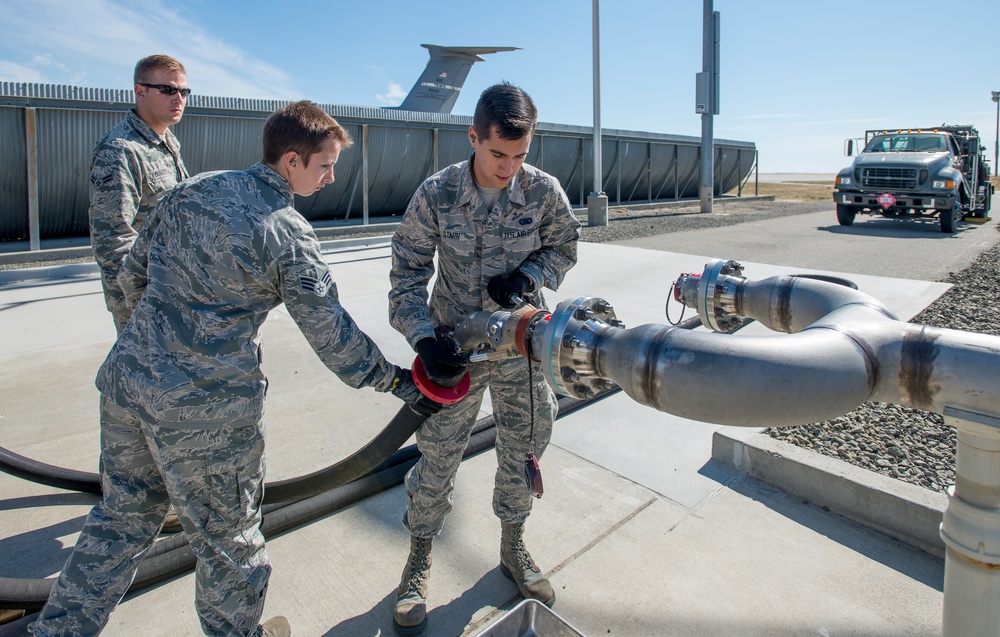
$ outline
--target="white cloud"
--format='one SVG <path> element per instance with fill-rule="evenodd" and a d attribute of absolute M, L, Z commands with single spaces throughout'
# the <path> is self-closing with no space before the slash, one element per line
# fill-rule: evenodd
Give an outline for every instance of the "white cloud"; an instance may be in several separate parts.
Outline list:
<path fill-rule="evenodd" d="M 389 83 L 385 93 L 375 95 L 375 99 L 380 103 L 390 106 L 398 106 L 408 94 L 399 83 Z"/>
<path fill-rule="evenodd" d="M 246 98 L 295 99 L 301 93 L 284 71 L 230 44 L 159 0 L 79 0 L 72 2 L 57 0 L 0 0 L 0 14 L 5 15 L 0 27 L 0 72 L 21 74 L 12 81 L 77 84 L 105 88 L 131 87 L 132 70 L 137 59 L 155 53 L 164 53 L 178 58 L 186 67 L 190 86 L 199 94 Z M 17 60 L 20 52 L 26 57 Z"/>
<path fill-rule="evenodd" d="M 12 82 L 19 83 L 23 82 L 30 83 L 43 83 L 47 82 L 45 76 L 38 70 L 18 63 L 0 60 L 0 81 Z"/>

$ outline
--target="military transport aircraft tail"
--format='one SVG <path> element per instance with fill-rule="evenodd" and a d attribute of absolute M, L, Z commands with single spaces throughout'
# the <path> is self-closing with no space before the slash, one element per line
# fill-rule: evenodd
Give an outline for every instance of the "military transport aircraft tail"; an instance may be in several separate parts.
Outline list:
<path fill-rule="evenodd" d="M 476 62 L 484 61 L 481 55 L 508 51 L 521 50 L 517 47 L 450 47 L 427 44 L 421 44 L 430 52 L 430 58 L 423 72 L 398 109 L 425 112 L 450 113 L 472 65 Z"/>

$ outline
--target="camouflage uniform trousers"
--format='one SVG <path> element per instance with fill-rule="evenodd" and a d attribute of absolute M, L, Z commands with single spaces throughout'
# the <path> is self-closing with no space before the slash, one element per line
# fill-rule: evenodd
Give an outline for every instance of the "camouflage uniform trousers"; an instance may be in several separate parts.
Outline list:
<path fill-rule="evenodd" d="M 440 532 L 451 509 L 455 477 L 471 435 L 487 386 L 490 390 L 497 432 L 496 449 L 498 462 L 493 499 L 493 512 L 504 523 L 523 522 L 529 515 L 533 499 L 525 483 L 523 467 L 533 434 L 535 455 L 540 458 L 548 444 L 558 407 L 554 393 L 545 382 L 540 367 L 532 362 L 530 376 L 528 363 L 525 359 L 477 363 L 470 366 L 471 384 L 469 394 L 461 401 L 445 408 L 425 422 L 415 434 L 421 458 L 405 477 L 406 507 L 403 523 L 412 536 L 433 538 Z"/>
<path fill-rule="evenodd" d="M 101 442 L 104 467 L 102 478 L 103 498 L 90 513 L 76 545 L 33 628 L 35 636 L 97 636 L 130 585 L 143 555 L 152 546 L 171 502 L 178 513 L 197 560 L 195 605 L 206 636 L 245 636 L 257 634 L 271 568 L 259 528 L 264 468 L 263 423 L 233 422 L 222 428 L 204 429 L 176 428 L 154 423 L 151 417 L 120 406 L 101 396 Z"/>

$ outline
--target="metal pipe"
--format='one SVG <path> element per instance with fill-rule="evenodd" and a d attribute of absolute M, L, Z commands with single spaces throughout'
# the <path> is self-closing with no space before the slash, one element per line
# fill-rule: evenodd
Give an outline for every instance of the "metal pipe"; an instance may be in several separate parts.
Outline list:
<path fill-rule="evenodd" d="M 701 322 L 715 332 L 692 332 L 665 325 L 647 325 L 625 330 L 609 302 L 597 297 L 579 297 L 561 302 L 551 314 L 540 309 L 514 320 L 512 313 L 477 313 L 469 318 L 475 332 L 492 338 L 471 337 L 482 356 L 490 346 L 539 359 L 547 382 L 559 393 L 584 399 L 616 384 L 637 402 L 692 420 L 738 426 L 771 427 L 819 422 L 847 413 L 865 401 L 885 401 L 940 413 L 959 430 L 955 486 L 951 488 L 940 532 L 946 546 L 943 623 L 944 637 L 965 637 L 1000 634 L 1000 497 L 1000 337 L 900 322 L 881 302 L 850 287 L 814 278 L 779 276 L 752 283 L 742 277 L 742 266 L 734 261 L 718 260 L 708 263 L 701 275 L 683 273 L 674 286 L 675 299 L 698 311 Z M 726 335 L 753 320 L 788 335 Z"/>
<path fill-rule="evenodd" d="M 599 0 L 592 0 L 592 24 L 593 72 L 593 146 L 594 150 L 593 159 L 593 194 L 603 193 L 602 144 L 600 84 L 600 17 Z"/>

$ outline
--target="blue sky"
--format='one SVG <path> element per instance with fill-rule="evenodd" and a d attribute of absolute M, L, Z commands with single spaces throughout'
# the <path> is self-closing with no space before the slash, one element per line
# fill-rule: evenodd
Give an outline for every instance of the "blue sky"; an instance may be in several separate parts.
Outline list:
<path fill-rule="evenodd" d="M 0 0 L 0 80 L 129 89 L 135 60 L 151 53 L 170 53 L 186 64 L 189 86 L 201 94 L 380 106 L 400 103 L 429 59 L 422 43 L 450 46 L 516 46 L 523 50 L 497 54 L 474 66 L 453 112 L 469 115 L 482 88 L 503 79 L 519 85 L 535 98 L 543 122 L 592 125 L 591 0 L 509 0 L 499 3 L 447 0 L 299 0 L 293 3 L 209 0 Z M 928 0 L 715 0 L 714 7 L 722 15 L 720 112 L 714 121 L 716 137 L 757 143 L 761 172 L 835 172 L 849 162 L 843 155 L 843 139 L 863 135 L 864 129 L 960 123 L 978 126 L 993 158 L 997 111 L 989 92 L 1000 89 L 997 35 L 1000 1 L 966 0 L 949 6 Z M 700 136 L 701 118 L 694 111 L 695 74 L 701 70 L 702 0 L 603 0 L 601 8 L 602 127 Z"/>

